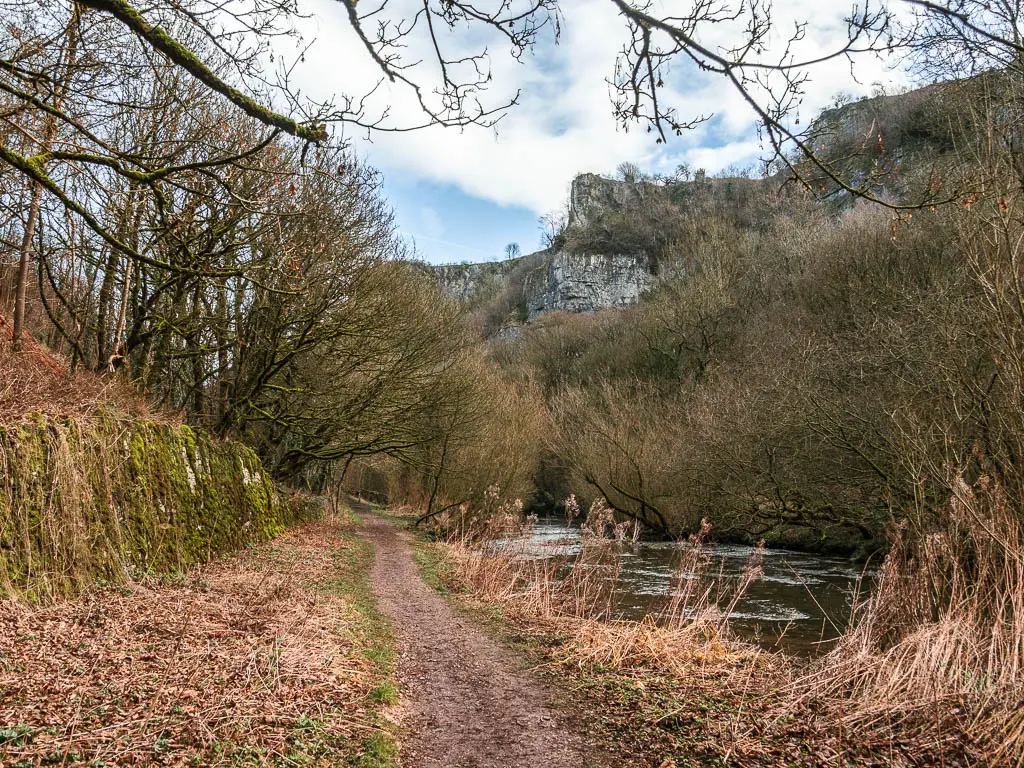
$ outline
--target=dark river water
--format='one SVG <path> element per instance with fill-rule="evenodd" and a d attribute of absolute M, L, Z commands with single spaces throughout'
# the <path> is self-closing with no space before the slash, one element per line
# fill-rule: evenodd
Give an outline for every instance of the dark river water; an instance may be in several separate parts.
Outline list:
<path fill-rule="evenodd" d="M 730 625 L 737 634 L 770 649 L 802 654 L 814 654 L 822 650 L 845 629 L 855 592 L 859 584 L 868 585 L 863 565 L 846 559 L 784 550 L 766 549 L 763 560 L 763 575 L 751 585 L 730 616 Z M 656 617 L 662 610 L 672 589 L 672 578 L 680 559 L 683 545 L 673 542 L 641 542 L 621 544 L 621 570 L 616 586 L 616 612 L 620 618 L 640 619 L 649 614 Z M 541 518 L 533 527 L 529 555 L 539 557 L 571 557 L 579 551 L 581 536 L 579 529 L 568 525 L 564 520 Z M 711 569 L 727 580 L 737 578 L 745 572 L 754 548 L 738 545 L 705 545 L 704 552 L 712 558 Z"/>

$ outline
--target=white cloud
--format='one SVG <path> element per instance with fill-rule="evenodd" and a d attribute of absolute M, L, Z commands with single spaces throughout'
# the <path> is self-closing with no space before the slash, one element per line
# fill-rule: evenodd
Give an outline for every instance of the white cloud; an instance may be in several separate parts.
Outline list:
<path fill-rule="evenodd" d="M 666 89 L 676 101 L 682 118 L 714 112 L 716 119 L 664 145 L 655 144 L 653 136 L 637 128 L 627 132 L 613 121 L 606 79 L 612 76 L 616 57 L 627 33 L 610 0 L 578 0 L 565 4 L 566 17 L 560 46 L 545 45 L 537 54 L 515 63 L 500 47 L 493 47 L 494 101 L 521 88 L 521 100 L 492 131 L 473 127 L 462 130 L 434 127 L 415 132 L 374 136 L 372 143 L 357 140 L 359 151 L 386 173 L 397 173 L 418 179 L 455 185 L 466 193 L 501 204 L 520 204 L 541 215 L 563 203 L 571 177 L 585 171 L 610 173 L 624 159 L 652 170 L 667 171 L 684 161 L 712 172 L 758 156 L 753 112 L 723 78 L 678 65 Z M 345 20 L 344 6 L 331 0 L 307 0 L 305 9 L 315 15 L 302 26 L 306 38 L 318 37 L 295 75 L 309 94 L 353 93 L 373 82 L 378 74 Z M 777 10 L 781 29 L 791 29 L 791 20 L 806 19 L 810 23 L 797 55 L 814 56 L 829 51 L 846 35 L 842 15 L 849 12 L 851 0 L 793 0 Z M 868 57 L 858 62 L 859 83 L 854 81 L 844 60 L 817 66 L 807 87 L 800 118 L 807 121 L 841 89 L 856 94 L 867 92 L 875 80 L 901 80 L 882 61 Z M 390 87 L 379 92 L 397 121 L 414 122 L 422 118 L 406 92 Z M 457 29 L 446 42 L 468 50 L 482 42 Z M 706 44 L 724 46 L 737 31 L 721 28 Z M 440 234 L 427 231 L 422 234 L 437 239 Z M 414 44 L 409 57 L 418 56 Z"/>
<path fill-rule="evenodd" d="M 745 166 L 757 159 L 761 151 L 760 143 L 753 140 L 748 140 L 729 143 L 719 147 L 700 147 L 687 152 L 687 161 L 695 169 L 703 169 L 713 172 L 728 168 L 735 165 Z"/>

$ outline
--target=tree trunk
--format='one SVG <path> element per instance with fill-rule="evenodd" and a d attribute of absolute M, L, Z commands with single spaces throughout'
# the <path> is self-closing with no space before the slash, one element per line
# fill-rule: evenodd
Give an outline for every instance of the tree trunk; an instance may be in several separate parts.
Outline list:
<path fill-rule="evenodd" d="M 38 219 L 41 199 L 42 187 L 38 182 L 33 182 L 29 210 L 21 245 L 19 265 L 16 283 L 12 348 L 16 352 L 22 350 L 22 341 L 24 333 L 29 266 L 36 223 Z"/>
<path fill-rule="evenodd" d="M 123 289 L 118 319 L 114 336 L 114 346 L 108 362 L 108 367 L 112 370 L 119 366 L 122 358 L 123 336 L 126 323 L 128 302 L 129 302 L 133 268 L 134 262 L 129 258 L 126 263 Z"/>

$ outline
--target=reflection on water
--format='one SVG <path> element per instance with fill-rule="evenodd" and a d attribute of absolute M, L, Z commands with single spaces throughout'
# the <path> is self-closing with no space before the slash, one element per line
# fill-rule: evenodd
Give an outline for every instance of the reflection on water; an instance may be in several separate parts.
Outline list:
<path fill-rule="evenodd" d="M 853 595 L 864 572 L 862 566 L 845 559 L 783 550 L 764 550 L 763 577 L 752 584 L 731 615 L 731 625 L 738 634 L 771 649 L 781 649 L 796 653 L 815 653 L 823 647 L 822 642 L 833 639 L 845 628 Z M 622 544 L 621 573 L 616 587 L 617 611 L 622 618 L 638 619 L 661 612 L 671 588 L 673 570 L 680 559 L 680 545 L 674 542 L 644 542 Z M 533 527 L 530 553 L 538 557 L 565 557 L 577 554 L 580 544 L 580 532 L 561 519 L 539 519 Z M 741 576 L 753 551 L 752 547 L 735 545 L 707 545 L 704 550 L 714 559 L 715 571 L 727 578 Z"/>

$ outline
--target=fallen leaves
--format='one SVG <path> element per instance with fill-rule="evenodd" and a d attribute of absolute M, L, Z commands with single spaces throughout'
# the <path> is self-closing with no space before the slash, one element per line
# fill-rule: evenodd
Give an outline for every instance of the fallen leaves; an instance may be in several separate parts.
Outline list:
<path fill-rule="evenodd" d="M 361 617 L 344 598 L 324 587 L 340 576 L 338 552 L 351 544 L 340 536 L 337 523 L 323 522 L 301 526 L 276 541 L 213 564 L 175 582 L 137 584 L 127 588 L 97 590 L 77 600 L 43 608 L 7 603 L 0 605 L 0 765 L 89 762 L 94 765 L 210 765 L 301 764 L 334 758 L 377 730 L 367 694 L 378 681 L 376 669 L 361 651 Z"/>

